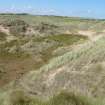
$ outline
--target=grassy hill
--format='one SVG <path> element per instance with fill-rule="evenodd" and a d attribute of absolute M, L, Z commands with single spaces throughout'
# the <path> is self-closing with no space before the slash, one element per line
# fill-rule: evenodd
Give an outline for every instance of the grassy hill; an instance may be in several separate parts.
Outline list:
<path fill-rule="evenodd" d="M 35 16 L 27 14 L 0 14 L 0 105 L 105 105 L 105 91 L 104 89 L 105 85 L 104 81 L 105 73 L 105 29 L 105 21 L 103 20 L 88 19 L 80 18 L 67 17 L 53 16 Z"/>

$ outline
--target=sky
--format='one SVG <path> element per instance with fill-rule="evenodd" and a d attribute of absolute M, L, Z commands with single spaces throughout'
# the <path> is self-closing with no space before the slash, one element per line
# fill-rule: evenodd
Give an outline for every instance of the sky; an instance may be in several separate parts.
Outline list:
<path fill-rule="evenodd" d="M 6 13 L 4 12 L 9 13 L 7 12 L 14 13 L 28 13 L 38 15 L 54 15 L 67 16 L 82 17 L 99 18 L 104 18 L 105 20 L 105 0 L 0 0 L 0 12 L 2 13 Z"/>

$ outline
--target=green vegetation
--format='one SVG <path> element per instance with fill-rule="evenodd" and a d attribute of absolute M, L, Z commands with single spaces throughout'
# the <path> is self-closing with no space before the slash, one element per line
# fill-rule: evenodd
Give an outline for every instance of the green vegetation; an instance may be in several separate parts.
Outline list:
<path fill-rule="evenodd" d="M 63 34 L 59 35 L 53 35 L 45 37 L 35 38 L 32 40 L 35 42 L 41 42 L 39 43 L 44 42 L 45 42 L 49 44 L 54 43 L 54 45 L 50 47 L 45 50 L 41 50 L 43 51 L 39 53 L 41 54 L 44 61 L 44 62 L 48 62 L 47 61 L 57 55 L 52 56 L 54 55 L 52 54 L 54 50 L 55 50 L 60 47 L 70 46 L 74 44 L 81 43 L 87 40 L 88 38 L 86 36 L 78 35 L 72 35 L 66 34 Z"/>
<path fill-rule="evenodd" d="M 17 55 L 17 57 L 21 56 L 19 57 L 23 56 L 28 55 L 28 52 L 26 52 L 22 51 L 21 45 L 22 46 L 24 46 L 26 44 L 32 39 L 33 43 L 35 43 L 37 46 L 39 43 L 43 43 L 44 42 L 48 44 L 46 45 L 52 45 L 47 48 L 47 46 L 43 46 L 45 47 L 43 48 L 40 46 L 38 47 L 42 49 L 42 50 L 43 51 L 39 52 L 42 56 L 42 60 L 43 58 L 44 62 L 47 62 L 51 57 L 52 59 L 52 52 L 58 48 L 59 47 L 67 46 L 72 45 L 77 43 L 75 42 L 82 42 L 88 39 L 87 38 L 87 37 L 79 35 L 69 35 L 63 34 L 61 35 L 55 35 L 44 37 L 37 38 L 37 37 L 28 38 L 22 37 L 18 37 L 18 39 L 13 40 L 9 42 L 6 42 L 0 45 L 0 55 L 1 57 L 5 57 L 9 56 L 11 58 L 12 56 L 16 57 Z M 34 50 L 34 46 L 30 46 L 28 49 L 28 51 L 33 48 Z M 10 52 L 9 52 L 12 48 L 13 50 Z M 4 35 L 3 36 L 4 38 Z"/>
<path fill-rule="evenodd" d="M 64 34 L 60 35 L 54 35 L 53 37 L 53 35 L 46 38 L 48 39 L 56 41 L 60 43 L 65 46 L 66 45 L 67 46 L 68 45 L 72 45 L 77 42 L 82 41 L 86 40 L 84 41 L 86 41 L 87 37 L 86 36 L 78 35 L 74 35 L 70 34 L 72 35 L 67 34 Z"/>
<path fill-rule="evenodd" d="M 45 101 L 46 100 L 42 100 L 38 98 L 32 98 L 25 96 L 23 92 L 21 92 L 15 93 L 16 97 L 11 97 L 14 98 L 10 101 L 12 101 L 11 105 L 104 105 L 105 101 L 103 101 L 100 99 L 95 99 L 88 97 L 75 94 L 71 92 L 64 91 L 60 92 L 61 93 L 55 95 L 51 98 L 50 99 Z"/>
<path fill-rule="evenodd" d="M 47 101 L 43 100 L 41 100 L 38 98 L 30 98 L 24 95 L 24 93 L 20 91 L 21 92 L 17 91 L 19 92 L 14 91 L 16 92 L 12 93 L 11 99 L 10 99 L 12 103 L 10 104 L 13 105 L 96 105 L 95 103 L 95 99 L 93 99 L 93 100 L 87 97 L 82 96 L 73 94 L 73 93 L 65 91 L 63 91 L 57 95 L 54 96 Z M 99 105 L 98 103 L 97 105 Z"/>
<path fill-rule="evenodd" d="M 23 41 L 13 40 L 9 42 L 6 42 L 0 45 L 0 58 L 7 58 L 5 59 L 10 58 L 14 58 L 19 57 L 17 58 L 24 57 L 28 57 L 29 54 L 26 53 L 21 50 L 21 45 L 25 42 Z M 9 51 L 12 47 L 13 49 L 13 51 L 10 51 L 9 53 Z"/>

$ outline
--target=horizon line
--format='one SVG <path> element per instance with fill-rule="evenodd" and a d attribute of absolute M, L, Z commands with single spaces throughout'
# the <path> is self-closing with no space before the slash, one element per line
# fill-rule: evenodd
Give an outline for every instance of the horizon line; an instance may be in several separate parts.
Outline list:
<path fill-rule="evenodd" d="M 24 12 L 0 12 L 0 15 L 27 15 L 40 16 L 51 16 L 60 17 L 73 18 L 78 18 L 82 19 L 95 20 L 105 20 L 105 18 L 98 18 L 92 17 L 78 16 L 74 16 L 60 15 L 56 15 L 52 14 L 54 15 L 46 14 L 37 14 Z"/>

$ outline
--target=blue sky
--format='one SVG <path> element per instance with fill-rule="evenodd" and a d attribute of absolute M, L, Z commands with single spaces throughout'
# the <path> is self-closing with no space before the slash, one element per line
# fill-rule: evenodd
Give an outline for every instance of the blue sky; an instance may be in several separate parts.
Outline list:
<path fill-rule="evenodd" d="M 101 18 L 105 18 L 105 0 L 0 0 L 0 12 L 17 12 L 21 13 L 22 12 L 34 14 L 43 15 L 55 15 L 72 16 L 86 17 Z"/>

